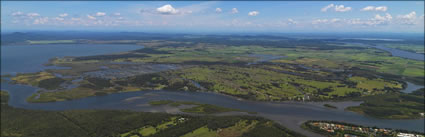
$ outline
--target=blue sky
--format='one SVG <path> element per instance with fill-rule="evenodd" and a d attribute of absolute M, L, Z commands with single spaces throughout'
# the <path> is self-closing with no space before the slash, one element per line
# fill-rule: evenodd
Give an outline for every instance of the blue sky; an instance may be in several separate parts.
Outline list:
<path fill-rule="evenodd" d="M 45 1 L 29 1 L 23 2 L 1 1 L 1 31 L 29 30 L 81 30 L 104 31 L 142 31 L 165 32 L 405 32 L 424 33 L 424 1 L 407 1 L 403 2 L 389 1 L 374 2 L 358 1 L 348 1 L 344 2 L 336 1 L 303 1 L 299 2 L 291 1 L 260 2 L 256 1 L 249 2 L 237 1 L 230 2 L 222 1 L 213 1 L 205 2 L 193 1 L 173 2 L 161 1 L 157 2 L 139 1 L 101 1 L 86 2 L 78 1 L 65 2 Z"/>

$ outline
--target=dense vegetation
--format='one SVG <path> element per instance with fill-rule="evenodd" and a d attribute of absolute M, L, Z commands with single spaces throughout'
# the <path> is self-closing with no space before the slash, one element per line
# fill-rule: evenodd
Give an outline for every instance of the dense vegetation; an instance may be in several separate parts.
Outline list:
<path fill-rule="evenodd" d="M 337 107 L 329 104 L 324 104 L 323 106 L 334 109 L 337 109 Z"/>
<path fill-rule="evenodd" d="M 358 99 L 364 101 L 360 106 L 356 106 L 347 108 L 348 110 L 353 111 L 371 116 L 380 118 L 403 119 L 410 119 L 423 117 L 423 113 L 425 113 L 425 107 L 424 102 L 425 100 L 423 94 L 421 96 L 421 90 L 416 91 L 410 94 L 398 93 L 394 93 L 382 95 L 370 96 Z"/>
<path fill-rule="evenodd" d="M 59 88 L 62 83 L 66 81 L 65 80 L 61 78 L 55 77 L 56 78 L 45 79 L 40 81 L 38 86 L 45 89 L 52 90 L 50 89 L 55 89 Z"/>
<path fill-rule="evenodd" d="M 7 103 L 8 97 L 7 92 L 1 91 L 1 136 L 20 137 L 104 137 L 123 136 L 123 134 L 132 135 L 146 134 L 157 137 L 174 137 L 191 135 L 199 129 L 206 129 L 206 132 L 210 132 L 214 133 L 218 136 L 255 136 L 259 137 L 260 133 L 265 134 L 272 131 L 271 137 L 276 137 L 291 136 L 298 137 L 302 135 L 289 130 L 268 120 L 262 118 L 246 116 L 226 116 L 222 117 L 206 116 L 170 115 L 172 114 L 124 111 L 114 110 L 86 110 L 54 111 L 30 110 L 10 107 Z M 149 127 L 156 127 L 140 132 L 139 129 L 145 129 Z"/>
<path fill-rule="evenodd" d="M 420 88 L 422 89 L 419 89 L 415 91 L 414 91 L 411 93 L 412 95 L 423 96 L 425 95 L 425 88 Z"/>

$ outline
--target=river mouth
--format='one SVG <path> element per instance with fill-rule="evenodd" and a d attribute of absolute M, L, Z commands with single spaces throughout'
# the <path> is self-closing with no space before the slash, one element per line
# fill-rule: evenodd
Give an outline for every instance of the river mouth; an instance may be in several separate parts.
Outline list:
<path fill-rule="evenodd" d="M 177 113 L 179 112 L 173 108 L 161 107 L 156 107 L 147 105 L 149 101 L 158 100 L 190 101 L 208 104 L 254 112 L 258 112 L 258 116 L 265 117 L 276 121 L 287 127 L 298 131 L 300 125 L 303 121 L 312 120 L 329 120 L 340 121 L 369 126 L 375 126 L 387 128 L 393 128 L 411 130 L 422 132 L 424 127 L 423 119 L 409 120 L 385 120 L 365 116 L 352 112 L 345 111 L 343 107 L 359 105 L 362 102 L 310 102 L 306 103 L 300 102 L 263 102 L 243 100 L 215 93 L 203 92 L 164 91 L 144 91 L 120 93 L 85 98 L 67 101 L 44 103 L 30 103 L 26 102 L 27 98 L 37 91 L 37 88 L 23 85 L 13 85 L 2 81 L 1 89 L 9 92 L 10 96 L 9 105 L 16 107 L 30 109 L 53 110 L 91 109 L 119 109 L 139 111 Z M 26 67 L 19 64 L 13 67 L 13 61 L 6 59 L 16 59 L 24 62 L 28 60 L 24 58 L 14 58 L 10 56 L 4 57 L 2 53 L 2 67 L 4 67 L 3 63 L 7 64 L 9 68 L 1 69 L 8 74 L 22 72 L 32 72 L 39 71 L 40 68 L 31 68 L 27 70 L 21 69 L 16 70 L 12 68 Z M 89 52 L 80 55 L 91 55 L 95 53 L 102 54 L 113 52 L 117 52 L 114 48 L 98 53 L 97 50 L 104 49 L 109 49 L 101 46 L 93 47 L 93 52 Z M 28 65 L 35 64 L 41 65 L 54 55 L 50 56 L 44 56 L 34 60 Z M 338 107 L 338 109 L 331 109 L 323 107 L 323 103 L 329 103 Z M 54 49 L 48 52 L 64 52 L 62 48 Z M 140 48 L 140 46 L 133 46 L 126 50 L 132 50 Z M 41 47 L 38 52 L 46 54 Z M 73 54 L 61 54 L 61 56 L 70 56 Z M 78 52 L 71 49 L 72 52 Z"/>

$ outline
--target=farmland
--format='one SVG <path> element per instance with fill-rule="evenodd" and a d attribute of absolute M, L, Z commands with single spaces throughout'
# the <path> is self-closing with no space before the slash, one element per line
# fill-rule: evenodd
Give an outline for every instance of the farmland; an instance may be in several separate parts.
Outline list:
<path fill-rule="evenodd" d="M 11 80 L 16 83 L 30 85 L 42 88 L 26 100 L 30 102 L 49 102 L 69 100 L 114 93 L 149 90 L 196 91 L 215 92 L 249 100 L 262 101 L 311 101 L 348 100 L 357 98 L 398 93 L 407 86 L 405 81 L 423 85 L 424 73 L 424 62 L 392 56 L 382 50 L 347 43 L 327 42 L 319 40 L 302 40 L 267 38 L 253 41 L 248 38 L 240 38 L 236 36 L 232 39 L 220 37 L 164 40 L 101 41 L 97 40 L 84 41 L 91 43 L 137 44 L 145 46 L 141 49 L 113 54 L 75 57 L 52 58 L 47 65 L 67 67 L 71 69 L 48 69 L 38 73 L 19 74 Z M 44 86 L 46 81 L 56 83 L 51 86 Z"/>

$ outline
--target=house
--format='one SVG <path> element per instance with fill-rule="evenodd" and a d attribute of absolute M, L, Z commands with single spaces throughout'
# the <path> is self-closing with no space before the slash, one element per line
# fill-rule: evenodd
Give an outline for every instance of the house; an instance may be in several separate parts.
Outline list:
<path fill-rule="evenodd" d="M 420 137 L 416 135 L 415 134 L 405 133 L 399 133 L 398 132 L 397 137 Z"/>

